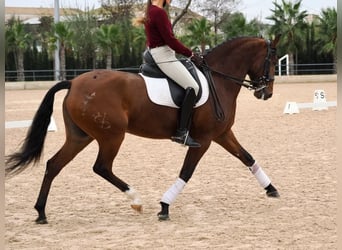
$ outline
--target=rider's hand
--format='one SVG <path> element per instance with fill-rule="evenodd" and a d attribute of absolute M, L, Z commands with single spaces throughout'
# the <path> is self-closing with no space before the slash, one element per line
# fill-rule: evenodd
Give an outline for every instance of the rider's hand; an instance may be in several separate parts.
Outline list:
<path fill-rule="evenodd" d="M 198 53 L 193 53 L 191 57 L 190 58 L 193 63 L 198 67 L 201 68 L 203 65 L 203 58 L 202 54 Z"/>

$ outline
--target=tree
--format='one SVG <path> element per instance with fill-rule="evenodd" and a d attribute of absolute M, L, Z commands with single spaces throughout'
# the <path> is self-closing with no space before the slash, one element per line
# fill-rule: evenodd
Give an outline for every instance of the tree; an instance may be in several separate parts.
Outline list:
<path fill-rule="evenodd" d="M 220 25 L 225 22 L 227 17 L 227 13 L 231 13 L 238 4 L 241 1 L 237 0 L 206 0 L 202 1 L 197 1 L 197 5 L 196 8 L 200 10 L 203 15 L 209 19 L 213 24 L 214 32 L 215 35 L 214 40 L 214 46 L 215 44 L 216 46 L 219 41 L 219 33 L 218 35 Z"/>
<path fill-rule="evenodd" d="M 192 1 L 193 0 L 187 0 L 187 2 L 186 3 L 184 8 L 183 6 L 181 13 L 175 17 L 172 23 L 172 28 L 180 21 L 183 16 L 187 13 Z"/>
<path fill-rule="evenodd" d="M 256 19 L 254 19 L 249 22 L 246 19 L 244 15 L 240 12 L 236 12 L 232 14 L 226 14 L 229 15 L 226 19 L 226 20 L 220 27 L 224 33 L 226 37 L 226 38 L 230 38 L 242 36 L 261 36 L 265 27 L 265 26 Z"/>
<path fill-rule="evenodd" d="M 132 16 L 134 12 L 134 8 L 141 4 L 144 1 L 140 0 L 100 0 L 101 6 L 101 15 L 105 16 L 106 23 L 110 24 L 111 23 L 117 23 L 123 20 L 132 18 Z"/>
<path fill-rule="evenodd" d="M 288 53 L 289 57 L 290 74 L 294 74 L 294 69 L 295 57 L 297 57 L 298 50 L 302 49 L 303 45 L 305 42 L 305 33 L 302 31 L 305 30 L 307 25 L 304 20 L 307 15 L 307 11 L 300 11 L 301 4 L 301 0 L 297 1 L 293 4 L 292 2 L 287 2 L 284 0 L 282 0 L 282 5 L 278 4 L 277 2 L 273 2 L 275 9 L 271 10 L 274 14 L 266 18 L 274 22 L 274 24 L 269 31 L 274 35 L 279 34 L 283 35 L 279 45 L 279 47 L 283 50 L 279 49 L 283 54 Z M 296 58 L 296 62 L 298 61 Z"/>
<path fill-rule="evenodd" d="M 50 68 L 53 68 L 53 55 L 52 51 L 49 50 L 49 40 L 51 37 L 51 32 L 53 24 L 53 17 L 49 16 L 43 16 L 39 18 L 40 23 L 37 29 L 37 35 L 36 40 L 37 38 L 37 44 L 40 48 L 38 49 L 40 56 L 41 60 L 41 66 L 37 68 L 41 69 L 45 67 L 45 69 L 47 69 L 47 65 L 51 65 L 52 67 Z"/>
<path fill-rule="evenodd" d="M 71 46 L 72 41 L 74 32 L 69 28 L 69 24 L 65 22 L 56 22 L 53 27 L 54 33 L 49 42 L 53 44 L 52 46 L 54 46 L 55 45 L 57 40 L 59 41 L 60 45 L 59 53 L 60 59 L 60 76 L 61 80 L 65 80 L 66 78 L 66 48 Z"/>
<path fill-rule="evenodd" d="M 190 25 L 186 27 L 188 34 L 185 38 L 190 46 L 200 46 L 200 49 L 202 53 L 205 51 L 206 45 L 210 45 L 213 35 L 211 31 L 211 25 L 208 21 L 207 19 L 203 18 L 199 20 L 194 19 Z"/>
<path fill-rule="evenodd" d="M 117 58 L 116 59 L 113 64 L 116 67 L 128 66 L 136 60 L 135 50 L 133 47 L 133 38 L 134 40 L 133 34 L 132 19 L 137 10 L 141 10 L 145 8 L 144 0 L 100 0 L 102 9 L 101 13 L 104 17 L 103 23 L 108 24 L 115 24 L 123 31 L 120 35 L 120 40 L 115 45 L 113 52 L 113 58 Z"/>
<path fill-rule="evenodd" d="M 133 27 L 132 30 L 132 35 L 133 39 L 132 44 L 132 53 L 134 65 L 136 65 L 141 64 L 142 60 L 142 53 L 146 47 L 146 41 L 145 32 L 143 28 L 141 27 Z"/>
<path fill-rule="evenodd" d="M 318 26 L 319 28 L 319 37 L 317 45 L 318 45 L 317 48 L 321 55 L 322 54 L 327 54 L 331 55 L 334 61 L 335 65 L 337 60 L 336 55 L 336 51 L 337 47 L 336 43 L 337 39 L 337 14 L 336 9 L 329 8 L 321 10 L 320 23 Z"/>
<path fill-rule="evenodd" d="M 67 21 L 71 30 L 73 31 L 74 37 L 72 45 L 73 45 L 74 59 L 77 63 L 77 67 L 89 69 L 90 68 L 96 68 L 96 57 L 97 49 L 95 32 L 98 28 L 98 22 L 97 18 L 95 14 L 95 10 L 86 9 L 84 12 L 81 12 L 74 14 L 69 13 Z"/>
<path fill-rule="evenodd" d="M 11 25 L 6 27 L 5 35 L 6 39 L 6 48 L 8 52 L 10 51 L 14 53 L 15 61 L 17 72 L 17 80 L 19 81 L 23 81 L 25 80 L 24 69 L 24 53 L 30 46 L 30 44 L 32 40 L 31 34 L 26 32 L 24 26 L 24 24 L 18 19 L 14 20 L 13 19 Z"/>
<path fill-rule="evenodd" d="M 101 50 L 106 58 L 106 68 L 111 69 L 112 67 L 112 63 L 113 49 L 115 53 L 119 53 L 119 45 L 121 41 L 121 37 L 120 33 L 121 33 L 119 26 L 114 24 L 106 25 L 108 24 L 104 24 L 100 26 L 100 27 L 96 32 L 96 36 L 97 42 Z"/>

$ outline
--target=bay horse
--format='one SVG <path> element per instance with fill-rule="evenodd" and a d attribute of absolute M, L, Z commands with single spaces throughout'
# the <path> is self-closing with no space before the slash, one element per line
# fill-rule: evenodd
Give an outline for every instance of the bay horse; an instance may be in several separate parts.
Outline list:
<path fill-rule="evenodd" d="M 51 185 L 54 179 L 69 162 L 92 141 L 96 140 L 99 146 L 97 158 L 93 166 L 93 171 L 125 193 L 131 201 L 132 208 L 141 212 L 142 206 L 140 196 L 133 188 L 113 174 L 112 165 L 127 132 L 138 136 L 156 139 L 170 139 L 177 127 L 178 109 L 154 104 L 148 98 L 143 78 L 139 74 L 119 71 L 103 70 L 94 70 L 82 74 L 71 80 L 61 81 L 48 90 L 34 117 L 21 148 L 16 152 L 8 156 L 6 162 L 6 176 L 11 176 L 20 172 L 32 163 L 37 163 L 41 156 L 48 127 L 53 110 L 54 98 L 55 93 L 63 89 L 68 90 L 63 102 L 63 115 L 66 137 L 64 144 L 54 156 L 47 161 L 45 173 L 37 201 L 34 207 L 38 213 L 37 224 L 47 224 L 45 210 L 47 199 Z M 275 70 L 277 61 L 276 47 L 279 40 L 278 36 L 272 41 L 257 37 L 245 37 L 235 38 L 222 43 L 203 55 L 203 70 L 206 69 L 213 81 L 216 91 L 216 97 L 219 101 L 224 115 L 220 120 L 214 115 L 212 102 L 214 98 L 213 94 L 209 95 L 208 101 L 194 110 L 191 128 L 191 134 L 202 146 L 198 148 L 188 148 L 185 159 L 177 180 L 164 194 L 161 200 L 161 210 L 158 214 L 159 220 L 169 220 L 169 205 L 174 201 L 191 177 L 198 163 L 213 141 L 220 145 L 239 160 L 250 170 L 269 197 L 279 197 L 279 193 L 265 173 L 252 156 L 240 145 L 231 128 L 234 122 L 237 98 L 242 85 L 254 91 L 254 96 L 259 99 L 268 100 L 272 95 Z M 247 74 L 251 80 L 244 80 Z"/>

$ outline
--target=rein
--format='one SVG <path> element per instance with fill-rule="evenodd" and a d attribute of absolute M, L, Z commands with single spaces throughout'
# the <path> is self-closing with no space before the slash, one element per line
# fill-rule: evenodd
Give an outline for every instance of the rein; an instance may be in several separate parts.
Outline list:
<path fill-rule="evenodd" d="M 202 66 L 203 72 L 208 80 L 209 88 L 213 98 L 213 103 L 216 116 L 218 121 L 222 121 L 226 118 L 220 102 L 212 76 L 212 73 L 216 73 L 222 78 L 230 80 L 239 85 L 245 87 L 249 90 L 261 91 L 268 86 L 270 81 L 274 80 L 274 76 L 270 78 L 269 73 L 270 68 L 271 58 L 276 52 L 276 48 L 271 48 L 271 44 L 270 40 L 266 40 L 267 48 L 267 55 L 265 59 L 264 66 L 264 71 L 263 75 L 258 80 L 254 80 L 240 79 L 235 77 L 216 70 L 210 67 L 202 56 Z"/>
<path fill-rule="evenodd" d="M 276 52 L 275 48 L 270 48 L 271 42 L 268 40 L 266 40 L 267 46 L 267 55 L 265 59 L 264 66 L 264 74 L 257 80 L 252 80 L 236 78 L 236 77 L 229 75 L 214 69 L 209 66 L 203 58 L 203 63 L 202 67 L 204 71 L 204 72 L 208 72 L 210 73 L 212 72 L 217 74 L 221 77 L 225 79 L 231 80 L 235 83 L 239 84 L 241 86 L 245 87 L 249 90 L 252 90 L 259 91 L 267 87 L 270 81 L 274 80 L 274 77 L 270 78 L 269 73 L 271 58 L 271 56 L 275 54 Z"/>
<path fill-rule="evenodd" d="M 259 91 L 267 87 L 267 85 L 266 84 L 262 84 L 263 85 L 257 87 L 257 84 L 258 86 L 260 82 L 262 83 L 264 80 L 266 83 L 266 79 L 263 78 L 265 77 L 261 77 L 259 80 L 255 80 L 241 79 L 235 77 L 216 70 L 208 66 L 204 60 L 203 68 L 204 72 L 212 73 L 216 73 L 217 74 L 222 78 L 229 80 L 231 80 L 241 86 L 245 87 L 249 90 L 252 90 Z"/>

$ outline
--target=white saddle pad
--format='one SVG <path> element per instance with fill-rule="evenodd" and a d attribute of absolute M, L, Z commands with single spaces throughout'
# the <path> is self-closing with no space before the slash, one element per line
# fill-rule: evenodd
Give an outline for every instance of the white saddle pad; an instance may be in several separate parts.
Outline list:
<path fill-rule="evenodd" d="M 166 78 L 154 78 L 145 76 L 140 73 L 139 73 L 143 78 L 145 82 L 147 90 L 148 95 L 150 99 L 153 103 L 161 105 L 170 107 L 179 108 L 174 102 L 172 98 L 168 84 L 168 82 Z M 204 104 L 208 99 L 209 94 L 208 83 L 205 77 L 202 72 L 197 69 L 196 68 L 198 76 L 201 82 L 202 88 L 202 95 L 200 99 L 196 104 L 195 107 L 198 107 Z"/>

